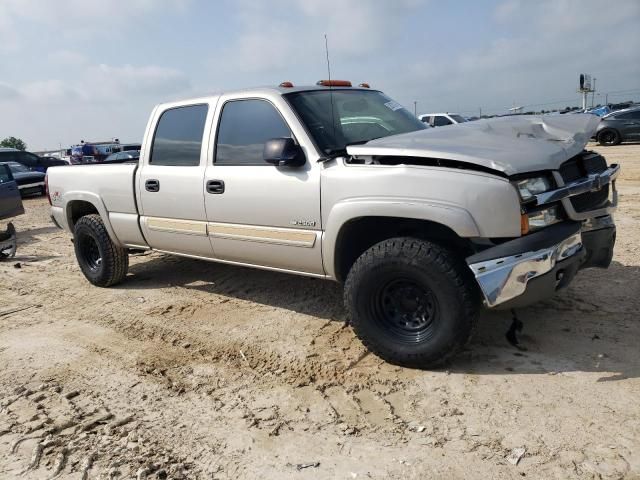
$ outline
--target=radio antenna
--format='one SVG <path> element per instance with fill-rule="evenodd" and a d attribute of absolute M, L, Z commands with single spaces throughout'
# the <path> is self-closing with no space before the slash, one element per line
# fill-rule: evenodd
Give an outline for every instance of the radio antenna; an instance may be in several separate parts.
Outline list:
<path fill-rule="evenodd" d="M 329 54 L 327 33 L 324 34 L 325 44 L 325 48 L 327 65 L 329 85 L 330 94 L 331 112 L 331 118 L 333 134 L 333 150 L 336 146 L 336 131 L 335 118 L 334 109 L 335 111 L 332 88 L 333 90 L 331 79 L 331 75 Z"/>
<path fill-rule="evenodd" d="M 325 44 L 326 59 L 327 63 L 328 77 L 329 81 L 331 80 L 331 76 L 330 63 L 328 45 L 328 41 L 327 34 L 324 34 Z"/>

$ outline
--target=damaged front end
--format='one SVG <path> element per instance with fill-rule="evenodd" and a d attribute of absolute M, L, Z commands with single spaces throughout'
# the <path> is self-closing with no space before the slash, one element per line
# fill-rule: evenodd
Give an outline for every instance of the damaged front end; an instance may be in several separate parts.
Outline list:
<path fill-rule="evenodd" d="M 523 225 L 523 236 L 486 249 L 467 258 L 467 262 L 476 279 L 484 297 L 485 305 L 489 307 L 510 308 L 525 306 L 552 296 L 558 290 L 567 286 L 580 269 L 594 267 L 607 268 L 612 261 L 616 230 L 612 215 L 617 205 L 615 182 L 621 168 L 617 165 L 607 166 L 603 157 L 593 152 L 585 151 L 562 164 L 559 169 L 552 172 L 554 187 L 543 192 L 527 195 L 523 205 L 523 221 L 527 221 L 538 212 L 556 208 L 562 218 L 558 223 L 547 225 L 529 234 L 529 224 Z"/>

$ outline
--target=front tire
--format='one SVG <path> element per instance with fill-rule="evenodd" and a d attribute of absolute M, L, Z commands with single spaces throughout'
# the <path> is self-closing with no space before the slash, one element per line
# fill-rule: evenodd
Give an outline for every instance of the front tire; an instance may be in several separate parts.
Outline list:
<path fill-rule="evenodd" d="M 74 226 L 74 247 L 77 260 L 82 272 L 89 282 L 100 287 L 109 287 L 120 282 L 125 278 L 128 268 L 128 255 L 126 250 L 112 242 L 101 218 L 97 213 L 81 217 Z"/>
<path fill-rule="evenodd" d="M 351 315 L 351 322 L 356 334 L 368 349 L 386 361 L 399 365 L 417 368 L 432 368 L 445 364 L 467 344 L 476 325 L 479 309 L 478 296 L 465 265 L 449 251 L 433 243 L 415 238 L 401 237 L 386 240 L 375 245 L 361 255 L 350 270 L 345 285 L 345 304 Z"/>
<path fill-rule="evenodd" d="M 607 146 L 611 146 L 618 145 L 621 141 L 621 137 L 618 131 L 611 129 L 603 129 L 598 135 L 597 139 L 600 145 Z"/>

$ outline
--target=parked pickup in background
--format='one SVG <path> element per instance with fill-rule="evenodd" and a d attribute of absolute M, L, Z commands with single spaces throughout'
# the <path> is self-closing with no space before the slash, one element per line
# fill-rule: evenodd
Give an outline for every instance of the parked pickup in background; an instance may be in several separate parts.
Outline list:
<path fill-rule="evenodd" d="M 447 361 L 468 341 L 481 308 L 513 308 L 547 298 L 569 284 L 580 268 L 609 266 L 616 232 L 611 214 L 617 203 L 615 180 L 620 167 L 607 164 L 602 156 L 583 149 L 600 120 L 593 115 L 508 117 L 460 124 L 457 128 L 429 129 L 399 104 L 378 91 L 335 80 L 297 88 L 286 82 L 277 87 L 243 90 L 159 105 L 150 114 L 138 164 L 96 165 L 49 169 L 48 184 L 53 222 L 73 234 L 77 260 L 87 280 L 105 288 L 126 279 L 129 252 L 150 249 L 188 257 L 286 272 L 343 282 L 345 303 L 355 332 L 368 348 L 387 361 L 414 367 L 433 367 Z"/>

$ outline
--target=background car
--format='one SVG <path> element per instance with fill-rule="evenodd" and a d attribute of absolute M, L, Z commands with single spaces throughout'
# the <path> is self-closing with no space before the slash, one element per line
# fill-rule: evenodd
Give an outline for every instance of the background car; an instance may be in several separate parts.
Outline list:
<path fill-rule="evenodd" d="M 68 162 L 65 161 L 59 158 L 50 156 L 42 156 L 40 157 L 42 165 L 45 167 L 45 172 L 50 167 L 55 166 L 59 166 L 68 165 Z"/>
<path fill-rule="evenodd" d="M 22 196 L 35 195 L 45 195 L 45 174 L 41 172 L 31 170 L 22 164 L 15 162 L 0 162 L 0 165 L 4 165 L 8 166 L 14 179 L 18 186 L 19 191 Z"/>
<path fill-rule="evenodd" d="M 105 159 L 103 163 L 115 163 L 138 162 L 140 155 L 140 150 L 130 150 L 128 151 L 124 151 L 116 153 L 110 155 Z"/>
<path fill-rule="evenodd" d="M 65 165 L 65 162 L 59 159 L 52 157 L 46 157 L 46 159 L 32 153 L 11 148 L 0 148 L 0 162 L 15 162 L 23 165 L 30 170 L 41 172 L 45 172 L 51 166 Z"/>
<path fill-rule="evenodd" d="M 17 185 L 10 168 L 9 165 L 0 163 L 0 220 L 2 220 L 16 216 L 24 213 L 24 209 L 22 203 Z"/>
<path fill-rule="evenodd" d="M 465 118 L 458 114 L 452 113 L 432 113 L 428 114 L 424 114 L 417 116 L 421 121 L 433 127 L 445 126 L 447 125 L 463 123 L 468 122 Z"/>
<path fill-rule="evenodd" d="M 599 143 L 606 146 L 616 145 L 624 141 L 636 141 L 640 140 L 640 107 L 634 107 L 632 108 L 616 111 L 604 116 L 598 126 L 596 133 L 596 138 Z"/>

